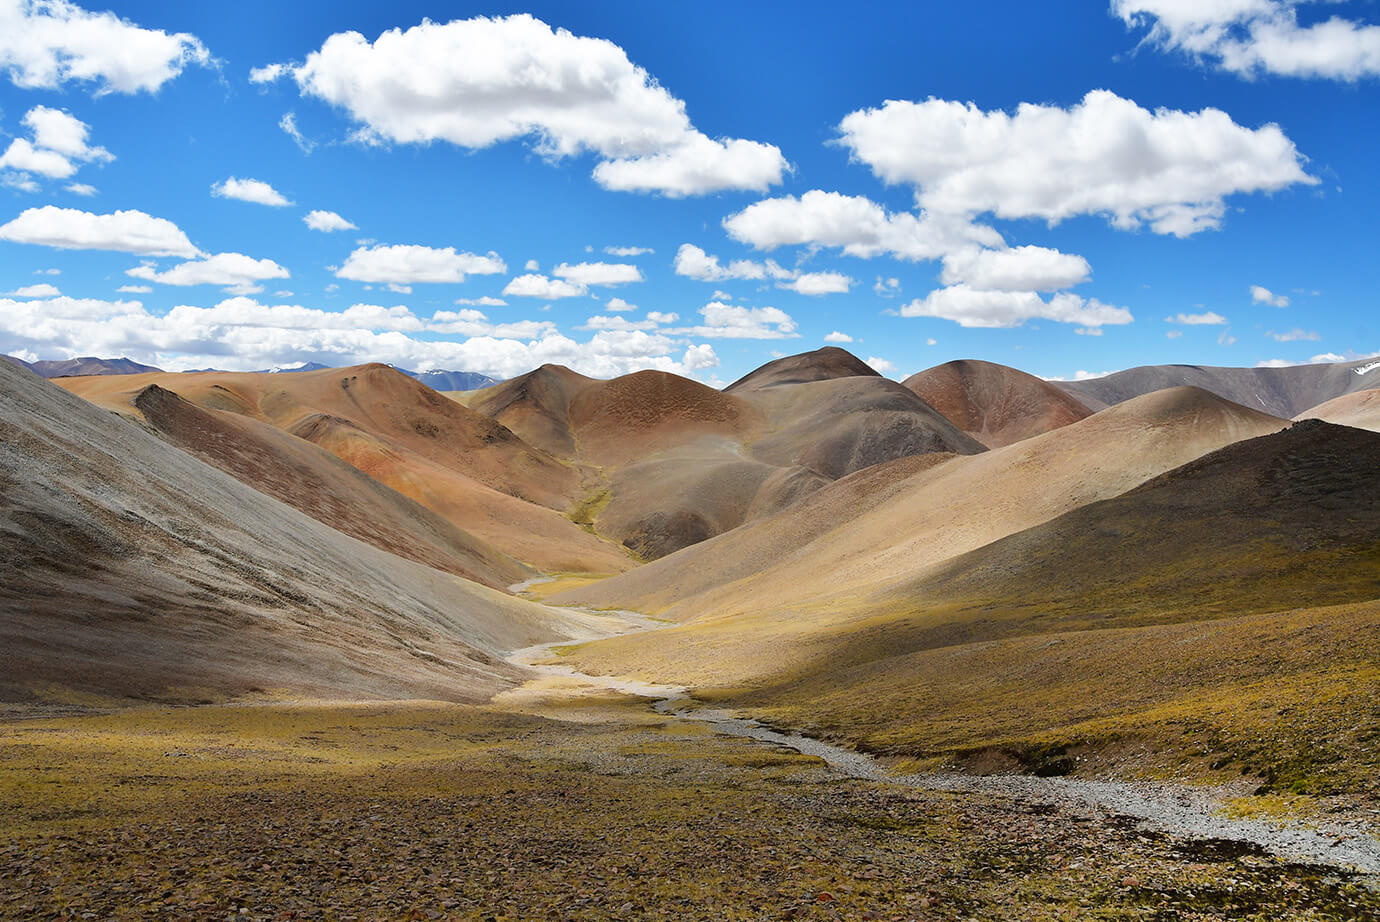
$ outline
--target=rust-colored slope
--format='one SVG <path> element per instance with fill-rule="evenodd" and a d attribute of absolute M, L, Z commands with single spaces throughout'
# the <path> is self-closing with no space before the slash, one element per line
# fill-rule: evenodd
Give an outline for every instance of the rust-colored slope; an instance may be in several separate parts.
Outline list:
<path fill-rule="evenodd" d="M 570 403 L 570 417 L 582 459 L 601 465 L 625 464 L 711 435 L 741 440 L 749 439 L 764 426 L 765 421 L 753 405 L 691 380 L 665 372 L 648 370 L 593 384 L 580 390 Z"/>
<path fill-rule="evenodd" d="M 325 524 L 380 549 L 500 590 L 535 574 L 493 546 L 465 532 L 426 507 L 388 487 L 323 448 L 255 419 L 226 411 L 201 409 L 158 385 L 148 385 L 132 402 L 145 420 L 170 443 Z"/>
<path fill-rule="evenodd" d="M 372 477 L 524 563 L 542 570 L 618 573 L 634 564 L 625 552 L 576 526 L 563 513 L 578 492 L 579 474 L 574 468 L 527 444 L 501 424 L 440 395 L 387 366 L 371 365 L 289 375 L 209 373 L 61 379 L 60 385 L 100 405 L 133 415 L 132 401 L 143 388 L 154 383 L 205 409 L 228 411 L 266 422 L 323 448 Z"/>
<path fill-rule="evenodd" d="M 1000 447 L 1074 423 L 1091 415 L 1092 411 L 1068 393 L 1041 379 L 1009 367 L 977 360 L 960 360 L 939 365 L 911 376 L 902 383 L 966 433 L 990 448 Z"/>
<path fill-rule="evenodd" d="M 497 420 L 519 435 L 528 443 L 563 458 L 574 458 L 576 447 L 570 416 L 570 403 L 583 388 L 600 383 L 560 365 L 546 364 L 528 373 L 474 393 L 468 403 L 471 409 Z"/>

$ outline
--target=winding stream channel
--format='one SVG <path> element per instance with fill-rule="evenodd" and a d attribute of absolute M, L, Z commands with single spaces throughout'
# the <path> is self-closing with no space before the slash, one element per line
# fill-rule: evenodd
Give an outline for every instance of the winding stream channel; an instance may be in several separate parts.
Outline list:
<path fill-rule="evenodd" d="M 1230 794 L 1219 788 L 1150 781 L 1103 781 L 1022 775 L 970 775 L 954 773 L 892 774 L 874 757 L 803 735 L 780 731 L 722 709 L 694 707 L 688 687 L 647 682 L 624 677 L 593 675 L 550 661 L 557 648 L 593 638 L 576 638 L 537 645 L 512 652 L 506 660 L 543 676 L 572 678 L 593 689 L 611 690 L 651 700 L 653 710 L 668 717 L 711 724 L 716 732 L 785 747 L 821 759 L 831 770 L 850 778 L 938 791 L 998 794 L 1026 802 L 1085 813 L 1119 815 L 1136 821 L 1140 828 L 1186 839 L 1227 841 L 1256 846 L 1282 860 L 1333 867 L 1370 876 L 1372 885 L 1380 887 L 1380 838 L 1337 821 L 1303 822 L 1230 817 L 1223 812 Z M 574 609 L 594 618 L 612 621 L 613 635 L 665 628 L 666 624 L 636 612 Z M 530 582 L 512 588 L 521 592 Z"/>

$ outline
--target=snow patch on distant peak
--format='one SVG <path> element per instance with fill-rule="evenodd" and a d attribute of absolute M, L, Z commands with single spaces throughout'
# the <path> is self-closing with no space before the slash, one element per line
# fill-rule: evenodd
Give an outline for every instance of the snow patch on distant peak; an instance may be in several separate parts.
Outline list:
<path fill-rule="evenodd" d="M 1354 373 L 1359 376 L 1363 375 L 1380 368 L 1380 361 L 1376 361 L 1363 366 L 1360 366 L 1353 369 Z"/>

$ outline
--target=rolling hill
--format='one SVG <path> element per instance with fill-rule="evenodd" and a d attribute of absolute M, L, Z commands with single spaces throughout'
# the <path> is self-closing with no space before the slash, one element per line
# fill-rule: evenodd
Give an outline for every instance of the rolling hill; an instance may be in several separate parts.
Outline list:
<path fill-rule="evenodd" d="M 1230 443 L 1284 428 L 1288 422 L 1230 403 L 1202 390 L 1184 387 L 1148 395 L 1042 435 L 973 456 L 935 455 L 932 462 L 880 464 L 823 488 L 794 507 L 618 577 L 555 597 L 562 601 L 657 612 L 681 620 L 743 616 L 744 639 L 768 644 L 771 630 L 808 631 L 808 625 L 877 611 L 876 594 L 946 560 L 1094 501 L 1110 498 L 1170 469 Z M 777 625 L 768 631 L 761 618 Z"/>
<path fill-rule="evenodd" d="M 1297 415 L 1296 419 L 1319 419 L 1338 424 L 1376 431 L 1380 431 L 1380 389 L 1371 389 L 1347 394 L 1322 403 Z"/>
<path fill-rule="evenodd" d="M 490 415 L 528 440 L 590 473 L 584 497 L 574 517 L 647 559 L 655 559 L 783 509 L 831 481 L 866 467 L 900 457 L 936 452 L 975 453 L 984 449 L 905 387 L 883 378 L 845 350 L 830 348 L 774 361 L 721 392 L 678 376 L 650 370 L 602 382 L 550 365 L 464 398 L 472 409 Z"/>
<path fill-rule="evenodd" d="M 580 492 L 581 474 L 575 467 L 529 445 L 502 424 L 441 395 L 389 366 L 370 365 L 286 375 L 231 373 L 173 374 L 61 379 L 62 386 L 95 403 L 131 416 L 141 415 L 132 402 L 148 385 L 156 385 L 203 409 L 232 413 L 265 423 L 323 449 L 519 561 L 542 570 L 610 573 L 628 568 L 634 562 L 625 552 L 577 526 L 564 513 Z"/>
<path fill-rule="evenodd" d="M 959 360 L 936 366 L 911 376 L 902 383 L 966 433 L 990 448 L 999 447 L 1073 423 L 1090 415 L 1092 411 L 1071 395 L 1044 380 L 1009 367 L 976 360 Z"/>
<path fill-rule="evenodd" d="M 0 697 L 16 705 L 99 704 L 137 700 L 194 701 L 239 696 L 427 697 L 480 702 L 518 677 L 500 652 L 579 626 L 579 616 L 538 606 L 379 550 L 336 531 L 129 423 L 10 363 L 0 363 L 0 543 L 7 565 L 0 573 Z"/>

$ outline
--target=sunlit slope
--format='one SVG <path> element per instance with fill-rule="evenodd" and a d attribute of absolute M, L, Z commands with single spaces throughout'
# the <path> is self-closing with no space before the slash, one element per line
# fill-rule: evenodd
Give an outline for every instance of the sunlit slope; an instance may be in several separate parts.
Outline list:
<path fill-rule="evenodd" d="M 648 638 L 619 638 L 581 647 L 571 655 L 587 669 L 653 674 L 698 685 L 701 696 L 748 708 L 754 713 L 890 754 L 949 761 L 981 770 L 1018 768 L 1061 773 L 1087 765 L 1213 777 L 1253 776 L 1269 790 L 1305 792 L 1372 789 L 1380 771 L 1380 713 L 1374 705 L 1380 681 L 1380 434 L 1315 422 L 1225 446 L 1111 499 L 1095 502 L 967 553 L 872 598 L 867 618 L 819 609 L 756 616 L 704 617 Z"/>
<path fill-rule="evenodd" d="M 1102 745 L 1142 737 L 1238 770 L 1255 771 L 1287 789 L 1308 791 L 1373 784 L 1380 757 L 1372 743 L 1380 729 L 1374 697 L 1380 688 L 1380 464 L 1380 434 L 1307 421 L 1279 433 L 1231 445 L 1111 500 L 1095 503 L 951 561 L 935 574 L 897 591 L 911 611 L 817 643 L 812 661 L 734 699 L 859 740 L 870 747 L 915 755 L 967 757 L 991 745 L 1033 768 L 1051 756 L 1047 743 Z"/>
<path fill-rule="evenodd" d="M 824 488 L 800 506 L 628 574 L 557 597 L 561 601 L 659 611 L 681 620 L 697 618 L 732 619 L 741 615 L 744 640 L 756 635 L 766 642 L 777 632 L 808 632 L 816 621 L 830 623 L 844 616 L 866 617 L 879 609 L 888 590 L 926 573 L 939 563 L 1092 502 L 1113 497 L 1157 475 L 1230 443 L 1281 429 L 1288 422 L 1232 404 L 1196 388 L 1175 388 L 1133 400 L 1068 426 L 989 452 L 911 468 L 895 462 Z"/>
<path fill-rule="evenodd" d="M 132 424 L 6 362 L 0 369 L 0 685 L 8 701 L 65 700 L 80 692 L 108 698 L 196 699 L 267 691 L 309 695 L 411 697 L 482 700 L 515 677 L 497 653 L 562 632 L 570 617 L 362 544 L 249 487 Z"/>
<path fill-rule="evenodd" d="M 1013 368 L 977 360 L 960 360 L 933 367 L 907 378 L 903 383 L 963 431 L 991 448 L 1000 447 L 1074 423 L 1091 415 L 1092 411 L 1071 395 L 1048 382 Z"/>
<path fill-rule="evenodd" d="M 581 529 L 566 516 L 567 509 L 580 495 L 580 473 L 571 466 L 524 441 L 498 422 L 442 396 L 388 366 L 370 365 L 288 375 L 215 373 L 143 375 L 61 379 L 60 385 L 98 404 L 135 417 L 134 399 L 153 383 L 206 410 L 233 413 L 271 425 L 323 449 L 519 561 L 539 569 L 611 573 L 630 567 L 634 562 L 623 550 Z"/>
<path fill-rule="evenodd" d="M 1380 390 L 1373 389 L 1344 395 L 1325 402 L 1297 415 L 1297 419 L 1320 419 L 1340 425 L 1350 426 L 1380 432 Z"/>

